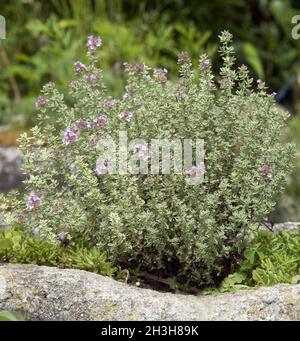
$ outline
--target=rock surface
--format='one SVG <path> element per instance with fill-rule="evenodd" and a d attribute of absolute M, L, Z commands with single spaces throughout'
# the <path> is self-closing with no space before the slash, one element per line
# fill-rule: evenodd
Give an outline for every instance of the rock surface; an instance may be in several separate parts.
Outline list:
<path fill-rule="evenodd" d="M 289 231 L 296 231 L 300 225 L 300 223 L 298 222 L 287 222 L 285 223 L 279 223 L 274 225 L 272 229 L 274 231 L 272 232 Z"/>
<path fill-rule="evenodd" d="M 291 231 L 296 231 L 298 230 L 298 226 L 300 226 L 300 222 L 287 222 L 283 223 L 278 223 L 273 225 L 273 226 L 270 224 L 261 225 L 260 228 L 264 230 L 266 230 L 272 232 Z"/>
<path fill-rule="evenodd" d="M 24 180 L 24 176 L 21 171 L 21 167 L 23 160 L 20 151 L 16 148 L 12 147 L 2 148 L 1 146 L 0 151 L 0 192 L 6 192 L 12 189 L 18 189 L 23 187 L 22 180 Z"/>
<path fill-rule="evenodd" d="M 28 319 L 33 320 L 168 320 L 278 320 L 300 320 L 300 285 L 278 285 L 268 288 L 260 288 L 237 292 L 207 296 L 198 296 L 164 293 L 157 292 L 149 289 L 144 289 L 118 282 L 110 278 L 79 270 L 62 269 L 31 265 L 1 265 L 0 270 L 0 310 L 8 310 L 20 312 Z"/>

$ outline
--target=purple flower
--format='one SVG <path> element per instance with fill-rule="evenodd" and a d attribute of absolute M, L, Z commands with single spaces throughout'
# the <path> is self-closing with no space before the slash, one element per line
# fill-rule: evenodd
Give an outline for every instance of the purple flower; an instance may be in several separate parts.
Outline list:
<path fill-rule="evenodd" d="M 147 144 L 145 144 L 139 143 L 141 144 L 136 144 L 133 149 L 133 152 L 139 157 L 145 160 L 145 161 L 148 160 L 153 153 L 148 147 Z"/>
<path fill-rule="evenodd" d="M 86 84 L 90 84 L 94 83 L 95 80 L 96 82 L 97 78 L 97 77 L 93 75 L 87 75 L 89 76 L 85 77 L 84 81 Z"/>
<path fill-rule="evenodd" d="M 77 128 L 80 129 L 84 129 L 89 128 L 89 122 L 85 120 L 81 119 L 77 119 L 75 123 Z"/>
<path fill-rule="evenodd" d="M 262 174 L 264 176 L 268 179 L 271 180 L 272 178 L 272 171 L 270 167 L 266 164 L 263 164 L 259 169 L 259 170 Z"/>
<path fill-rule="evenodd" d="M 132 67 L 133 71 L 138 72 L 142 72 L 144 70 L 145 66 L 144 64 L 134 64 Z"/>
<path fill-rule="evenodd" d="M 77 84 L 77 82 L 73 80 L 71 80 L 69 84 L 70 88 L 73 90 L 76 88 Z"/>
<path fill-rule="evenodd" d="M 100 116 L 96 118 L 93 122 L 93 127 L 97 130 L 98 130 L 107 123 L 108 120 L 106 116 L 104 115 L 100 115 Z"/>
<path fill-rule="evenodd" d="M 38 97 L 36 101 L 36 108 L 39 108 L 44 106 L 48 104 L 49 100 L 41 96 L 38 96 Z"/>
<path fill-rule="evenodd" d="M 154 76 L 156 80 L 160 83 L 165 83 L 167 80 L 167 76 L 166 76 L 168 72 L 167 69 L 163 68 L 157 68 L 159 69 L 154 69 Z"/>
<path fill-rule="evenodd" d="M 63 231 L 61 233 L 60 231 L 57 235 L 57 236 L 61 241 L 65 240 L 66 236 L 67 236 L 67 232 Z"/>
<path fill-rule="evenodd" d="M 177 91 L 175 95 L 177 99 L 177 100 L 184 99 L 182 98 L 186 97 L 186 93 L 184 89 L 181 89 Z"/>
<path fill-rule="evenodd" d="M 71 127 L 72 128 L 67 128 L 64 134 L 63 145 L 68 145 L 72 142 L 76 142 L 78 141 L 77 128 Z"/>
<path fill-rule="evenodd" d="M 117 100 L 113 99 L 110 95 L 105 102 L 105 104 L 104 102 L 105 107 L 109 108 L 113 106 L 117 103 Z"/>
<path fill-rule="evenodd" d="M 40 194 L 34 191 L 32 192 L 31 192 L 27 200 L 27 209 L 31 211 L 42 206 L 42 199 Z"/>
<path fill-rule="evenodd" d="M 64 231 L 62 231 L 57 234 L 57 238 L 63 243 L 67 245 L 69 245 L 73 246 L 74 244 L 73 240 L 72 242 L 72 238 L 71 236 L 68 232 Z"/>
<path fill-rule="evenodd" d="M 119 115 L 120 118 L 127 122 L 130 122 L 132 118 L 133 114 L 131 111 L 126 111 L 124 112 L 120 112 Z"/>
<path fill-rule="evenodd" d="M 106 160 L 101 163 L 97 165 L 95 171 L 98 176 L 105 174 L 111 169 L 111 166 L 107 160 Z"/>
<path fill-rule="evenodd" d="M 17 218 L 20 223 L 21 221 L 21 223 L 26 221 L 26 218 L 24 214 L 19 214 Z"/>
<path fill-rule="evenodd" d="M 196 176 L 197 172 L 197 167 L 195 166 L 194 166 L 190 167 L 190 168 L 186 170 L 186 174 L 191 177 L 194 178 Z"/>
<path fill-rule="evenodd" d="M 153 179 L 152 176 L 147 176 L 144 181 L 147 183 L 151 183 Z"/>
<path fill-rule="evenodd" d="M 222 87 L 232 86 L 233 84 L 232 80 L 231 80 L 227 78 L 223 78 L 219 80 L 219 83 L 221 86 Z"/>
<path fill-rule="evenodd" d="M 87 45 L 87 46 L 90 51 L 94 51 L 102 46 L 102 42 L 101 38 L 92 35 L 88 36 Z"/>
<path fill-rule="evenodd" d="M 186 170 L 186 174 L 191 178 L 195 178 L 203 175 L 205 171 L 205 167 L 204 162 L 200 162 L 198 166 L 193 166 Z"/>
<path fill-rule="evenodd" d="M 56 82 L 50 81 L 45 85 L 50 89 L 48 90 L 53 90 L 55 87 L 55 83 Z"/>
<path fill-rule="evenodd" d="M 125 93 L 122 98 L 124 99 L 122 100 L 128 100 L 129 98 L 129 94 L 127 93 Z"/>
<path fill-rule="evenodd" d="M 54 156 L 57 158 L 61 157 L 62 156 L 62 152 L 59 150 L 55 150 L 54 152 Z"/>
<path fill-rule="evenodd" d="M 90 140 L 88 144 L 89 147 L 95 147 L 97 144 L 97 140 L 94 138 Z"/>
<path fill-rule="evenodd" d="M 207 69 L 210 65 L 210 62 L 208 58 L 203 58 L 200 62 L 200 64 L 203 69 Z"/>
<path fill-rule="evenodd" d="M 82 71 L 86 70 L 86 66 L 82 63 L 80 61 L 76 61 L 74 64 L 74 68 L 77 73 L 81 73 Z"/>
<path fill-rule="evenodd" d="M 191 62 L 189 56 L 188 52 L 184 51 L 180 53 L 178 57 L 178 64 L 184 64 L 189 63 Z"/>

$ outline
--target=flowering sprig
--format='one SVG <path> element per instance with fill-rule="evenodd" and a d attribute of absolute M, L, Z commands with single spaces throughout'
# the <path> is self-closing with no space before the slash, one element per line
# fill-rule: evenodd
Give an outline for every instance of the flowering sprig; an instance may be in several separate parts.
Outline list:
<path fill-rule="evenodd" d="M 74 63 L 74 68 L 76 72 L 77 73 L 79 74 L 86 70 L 86 66 L 82 63 L 79 61 L 78 61 Z"/>
<path fill-rule="evenodd" d="M 167 80 L 167 76 L 168 70 L 165 68 L 157 68 L 155 69 L 154 70 L 154 78 L 160 83 L 165 83 Z"/>
<path fill-rule="evenodd" d="M 106 160 L 104 160 L 104 161 L 98 164 L 97 165 L 95 171 L 96 175 L 99 176 L 105 174 L 109 172 L 111 168 L 111 164 Z"/>
<path fill-rule="evenodd" d="M 64 135 L 63 141 L 63 145 L 69 145 L 70 143 L 74 143 L 78 142 L 79 138 L 77 132 L 78 132 L 78 128 L 76 127 L 68 127 L 65 132 Z"/>
<path fill-rule="evenodd" d="M 273 177 L 271 168 L 267 164 L 263 164 L 259 169 L 259 170 L 263 176 L 267 178 L 268 180 L 272 180 L 272 176 Z"/>
<path fill-rule="evenodd" d="M 102 39 L 99 37 L 95 37 L 97 36 L 90 35 L 88 38 L 87 42 L 87 46 L 89 50 L 90 51 L 94 51 L 101 47 L 102 45 Z"/>
<path fill-rule="evenodd" d="M 147 144 L 139 143 L 133 147 L 133 153 L 140 158 L 141 158 L 146 161 L 147 160 L 150 158 L 153 153 L 153 151 L 149 148 Z"/>
<path fill-rule="evenodd" d="M 36 209 L 41 207 L 43 203 L 41 194 L 35 191 L 34 191 L 32 192 L 31 192 L 27 199 L 27 205 L 26 205 L 28 210 L 31 211 L 35 210 Z"/>
<path fill-rule="evenodd" d="M 39 96 L 36 101 L 36 108 L 40 108 L 46 106 L 49 102 L 50 101 L 42 96 Z"/>
<path fill-rule="evenodd" d="M 123 120 L 128 123 L 130 122 L 133 116 L 133 113 L 130 111 L 123 111 L 119 113 L 119 117 Z"/>
<path fill-rule="evenodd" d="M 98 116 L 95 120 L 94 120 L 92 125 L 94 129 L 98 130 L 102 128 L 103 126 L 107 124 L 107 120 L 108 122 L 107 116 L 103 115 Z"/>

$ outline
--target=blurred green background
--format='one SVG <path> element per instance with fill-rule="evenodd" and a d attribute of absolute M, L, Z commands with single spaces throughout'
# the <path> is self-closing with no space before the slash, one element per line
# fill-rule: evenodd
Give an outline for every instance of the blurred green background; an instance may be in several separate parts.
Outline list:
<path fill-rule="evenodd" d="M 188 51 L 196 65 L 199 54 L 206 52 L 213 61 L 216 71 L 220 62 L 217 57 L 219 31 L 226 29 L 233 33 L 238 64 L 246 63 L 250 66 L 253 77 L 265 80 L 271 91 L 277 92 L 276 101 L 292 113 L 286 135 L 286 140 L 295 140 L 300 151 L 300 48 L 300 40 L 293 39 L 291 33 L 294 26 L 291 21 L 293 16 L 300 15 L 300 1 L 284 0 L 212 0 L 208 1 L 194 0 L 50 0 L 6 0 L 0 2 L 0 14 L 6 18 L 6 40 L 0 40 L 0 143 L 1 145 L 1 129 L 26 129 L 34 124 L 36 114 L 34 103 L 42 85 L 50 80 L 54 80 L 64 93 L 73 73 L 73 63 L 77 60 L 85 60 L 85 50 L 86 37 L 90 34 L 100 35 L 105 46 L 99 51 L 106 84 L 115 97 L 121 96 L 124 82 L 122 66 L 123 61 L 145 63 L 151 66 L 168 68 L 170 78 L 177 76 L 177 55 L 182 51 Z M 300 221 L 300 157 L 296 158 L 296 166 L 284 196 L 278 199 L 278 206 L 270 218 L 277 221 L 289 220 Z"/>

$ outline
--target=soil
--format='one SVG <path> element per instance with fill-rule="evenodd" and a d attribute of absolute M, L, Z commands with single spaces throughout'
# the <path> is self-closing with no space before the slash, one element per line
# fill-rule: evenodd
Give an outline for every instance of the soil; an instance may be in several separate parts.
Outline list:
<path fill-rule="evenodd" d="M 23 131 L 2 131 L 4 132 L 0 132 L 0 146 L 3 147 L 16 147 L 19 145 L 17 141 L 17 140 L 22 132 Z"/>

